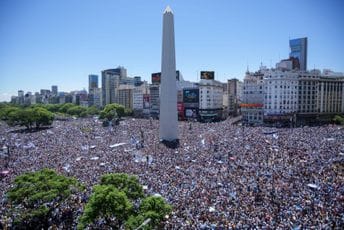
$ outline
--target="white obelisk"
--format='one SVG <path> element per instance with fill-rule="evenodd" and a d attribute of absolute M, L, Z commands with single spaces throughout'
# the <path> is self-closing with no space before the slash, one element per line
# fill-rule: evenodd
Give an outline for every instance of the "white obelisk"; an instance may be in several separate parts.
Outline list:
<path fill-rule="evenodd" d="M 160 107 L 160 140 L 169 142 L 178 140 L 178 126 L 177 103 L 176 74 L 175 48 L 174 29 L 174 17 L 171 8 L 167 6 L 163 14 L 163 28 L 162 51 L 161 76 Z"/>

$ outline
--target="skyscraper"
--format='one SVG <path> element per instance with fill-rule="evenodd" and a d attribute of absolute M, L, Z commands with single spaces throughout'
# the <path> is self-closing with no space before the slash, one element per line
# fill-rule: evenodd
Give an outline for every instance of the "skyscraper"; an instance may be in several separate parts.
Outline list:
<path fill-rule="evenodd" d="M 92 93 L 92 91 L 97 88 L 98 88 L 98 75 L 91 74 L 87 77 L 89 77 L 89 93 Z"/>
<path fill-rule="evenodd" d="M 289 57 L 295 61 L 297 62 L 293 65 L 294 70 L 295 69 L 297 69 L 305 71 L 307 70 L 307 37 L 303 38 L 293 39 L 289 41 L 290 49 L 291 51 Z"/>
<path fill-rule="evenodd" d="M 53 96 L 57 96 L 58 92 L 58 86 L 56 85 L 52 85 L 51 90 Z"/>
<path fill-rule="evenodd" d="M 175 48 L 174 31 L 174 17 L 171 8 L 167 6 L 163 14 L 163 28 L 162 51 L 161 76 L 161 92 L 160 115 L 160 140 L 173 147 L 174 143 L 178 143 L 178 126 L 177 103 L 176 74 Z"/>
<path fill-rule="evenodd" d="M 102 71 L 102 106 L 104 106 L 111 103 L 116 103 L 117 95 L 116 89 L 118 88 L 121 80 L 127 77 L 127 70 L 123 67 L 119 66 L 118 68 L 114 69 L 110 69 Z"/>

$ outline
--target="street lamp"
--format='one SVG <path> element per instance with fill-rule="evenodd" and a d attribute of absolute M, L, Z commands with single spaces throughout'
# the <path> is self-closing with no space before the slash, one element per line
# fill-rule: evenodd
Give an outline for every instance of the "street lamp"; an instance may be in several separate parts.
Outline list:
<path fill-rule="evenodd" d="M 135 229 L 136 230 L 138 230 L 142 228 L 148 224 L 150 223 L 151 219 L 152 218 L 149 218 L 145 220 L 140 226 Z"/>

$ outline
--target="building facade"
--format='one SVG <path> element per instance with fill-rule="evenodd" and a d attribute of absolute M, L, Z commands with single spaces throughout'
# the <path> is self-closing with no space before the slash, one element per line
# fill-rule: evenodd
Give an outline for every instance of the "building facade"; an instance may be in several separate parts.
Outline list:
<path fill-rule="evenodd" d="M 298 73 L 294 71 L 284 71 L 272 69 L 265 72 L 264 81 L 264 120 L 266 123 L 271 122 L 288 122 L 293 119 L 296 112 L 298 111 L 299 101 Z"/>
<path fill-rule="evenodd" d="M 150 114 L 153 118 L 157 118 L 159 117 L 160 105 L 160 86 L 157 84 L 153 84 L 149 86 L 150 94 Z"/>
<path fill-rule="evenodd" d="M 242 84 L 239 80 L 234 78 L 235 79 L 230 79 L 227 81 L 227 85 L 225 95 L 226 93 L 227 98 L 226 98 L 228 106 L 227 109 L 229 115 L 231 115 L 235 116 L 239 114 L 239 106 L 241 102 Z"/>
<path fill-rule="evenodd" d="M 53 85 L 51 88 L 51 91 L 53 96 L 57 96 L 58 94 L 58 86 L 57 85 Z"/>
<path fill-rule="evenodd" d="M 125 85 L 120 85 L 120 87 L 118 89 L 118 95 L 116 103 L 123 105 L 124 107 L 129 109 L 133 109 L 133 86 Z"/>
<path fill-rule="evenodd" d="M 201 79 L 199 83 L 199 116 L 201 121 L 210 121 L 219 120 L 223 118 L 223 88 L 222 83 L 212 79 L 206 80 L 208 79 Z"/>
<path fill-rule="evenodd" d="M 89 93 L 92 93 L 93 90 L 98 88 L 99 87 L 98 84 L 98 75 L 92 74 L 88 75 L 88 77 L 89 82 L 88 87 Z"/>
<path fill-rule="evenodd" d="M 243 123 L 252 125 L 257 124 L 263 124 L 264 106 L 264 68 L 256 72 L 251 72 L 247 71 L 244 78 L 242 98 L 242 102 L 240 105 L 243 118 Z"/>
<path fill-rule="evenodd" d="M 306 71 L 307 69 L 307 37 L 304 38 L 292 39 L 289 41 L 290 49 L 290 53 L 289 57 L 292 58 L 293 58 L 298 61 L 298 64 L 296 64 L 295 69 L 301 70 L 302 71 Z"/>
<path fill-rule="evenodd" d="M 320 114 L 344 114 L 344 76 L 340 77 L 326 77 L 322 76 L 319 80 L 318 87 L 319 92 L 318 93 L 318 110 Z"/>
<path fill-rule="evenodd" d="M 118 68 L 114 69 L 103 70 L 101 73 L 102 73 L 102 106 L 113 103 L 116 103 L 117 98 L 118 94 L 117 90 L 120 84 L 121 80 L 127 78 L 127 70 L 123 67 L 119 66 Z"/>

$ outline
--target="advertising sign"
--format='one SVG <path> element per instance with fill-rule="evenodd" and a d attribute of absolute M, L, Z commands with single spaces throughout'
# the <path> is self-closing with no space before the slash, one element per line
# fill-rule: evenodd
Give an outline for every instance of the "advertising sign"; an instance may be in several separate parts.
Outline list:
<path fill-rule="evenodd" d="M 158 73 L 152 73 L 151 78 L 152 76 L 152 84 L 160 84 L 161 82 L 161 73 L 160 72 Z"/>
<path fill-rule="evenodd" d="M 200 77 L 201 79 L 210 80 L 214 80 L 214 71 L 201 71 L 201 77 Z"/>
<path fill-rule="evenodd" d="M 145 109 L 149 109 L 150 107 L 150 95 L 148 94 L 144 94 L 143 97 L 143 108 Z"/>
<path fill-rule="evenodd" d="M 160 84 L 161 82 L 161 72 L 157 72 L 159 73 L 153 73 L 151 74 L 152 80 L 152 84 Z M 180 72 L 178 69 L 176 72 L 176 78 L 179 82 L 180 76 Z"/>
<path fill-rule="evenodd" d="M 198 112 L 196 108 L 185 108 L 185 116 L 188 118 L 197 118 L 198 114 Z"/>
<path fill-rule="evenodd" d="M 183 92 L 183 99 L 184 103 L 199 103 L 199 89 L 195 89 L 197 88 L 193 89 L 184 89 Z"/>

